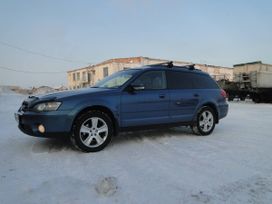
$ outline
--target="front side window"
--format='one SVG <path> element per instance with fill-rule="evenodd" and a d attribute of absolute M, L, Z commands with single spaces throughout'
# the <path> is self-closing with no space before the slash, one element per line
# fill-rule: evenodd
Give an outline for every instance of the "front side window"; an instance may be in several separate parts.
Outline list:
<path fill-rule="evenodd" d="M 131 78 L 137 71 L 138 70 L 126 70 L 128 71 L 123 71 L 117 72 L 105 78 L 97 83 L 92 87 L 103 88 L 117 88 L 121 86 Z"/>
<path fill-rule="evenodd" d="M 166 89 L 166 81 L 165 72 L 163 71 L 148 71 L 139 76 L 132 84 L 133 85 L 142 86 L 147 90 L 165 89 Z"/>

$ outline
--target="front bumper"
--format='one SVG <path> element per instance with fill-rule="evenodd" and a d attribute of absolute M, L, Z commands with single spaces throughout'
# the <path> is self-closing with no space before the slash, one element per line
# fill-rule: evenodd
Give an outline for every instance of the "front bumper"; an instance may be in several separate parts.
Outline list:
<path fill-rule="evenodd" d="M 72 115 L 69 115 L 69 113 L 65 111 L 60 111 L 44 112 L 40 113 L 32 112 L 25 112 L 19 111 L 15 113 L 15 118 L 18 123 L 18 126 L 20 130 L 24 133 L 28 135 L 39 137 L 58 137 L 67 135 L 71 132 L 72 122 L 73 124 L 73 119 Z M 45 128 L 45 132 L 41 134 L 38 130 L 38 126 L 42 124 Z"/>

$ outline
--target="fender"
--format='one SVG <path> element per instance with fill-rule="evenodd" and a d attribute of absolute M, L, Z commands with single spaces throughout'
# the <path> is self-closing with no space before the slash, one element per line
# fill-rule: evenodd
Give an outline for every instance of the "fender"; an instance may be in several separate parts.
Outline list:
<path fill-rule="evenodd" d="M 215 109 L 216 119 L 217 124 L 218 122 L 218 116 L 219 110 L 217 105 L 216 104 L 215 100 L 204 100 L 206 101 L 201 101 L 196 108 L 194 115 L 193 122 L 195 122 L 198 114 L 199 112 L 202 108 L 202 107 L 206 106 L 213 107 L 211 108 Z"/>
<path fill-rule="evenodd" d="M 119 125 L 120 119 L 120 95 L 118 94 L 114 95 L 113 95 L 110 97 L 88 97 L 85 99 L 76 104 L 72 110 L 69 115 L 71 116 L 73 122 L 74 120 L 80 112 L 87 108 L 90 108 L 95 106 L 99 106 L 104 107 L 110 110 L 117 121 Z"/>

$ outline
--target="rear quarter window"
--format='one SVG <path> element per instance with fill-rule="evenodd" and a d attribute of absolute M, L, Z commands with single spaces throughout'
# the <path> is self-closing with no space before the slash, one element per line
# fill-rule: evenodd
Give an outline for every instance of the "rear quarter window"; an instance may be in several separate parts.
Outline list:
<path fill-rule="evenodd" d="M 210 76 L 201 74 L 194 74 L 193 81 L 194 79 L 194 87 L 197 89 L 217 89 L 220 87 L 217 84 Z"/>

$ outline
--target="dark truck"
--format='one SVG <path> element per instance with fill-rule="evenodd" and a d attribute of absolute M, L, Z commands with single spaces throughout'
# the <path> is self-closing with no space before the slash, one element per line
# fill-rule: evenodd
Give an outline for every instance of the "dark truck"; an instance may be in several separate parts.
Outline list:
<path fill-rule="evenodd" d="M 268 102 L 272 102 L 272 65 L 267 64 L 263 64 L 261 61 L 254 62 L 234 65 L 234 77 L 233 81 L 225 80 L 219 80 L 218 83 L 227 93 L 229 102 L 236 98 L 240 98 L 240 100 L 244 100 L 247 98 L 251 98 L 255 103 Z"/>

